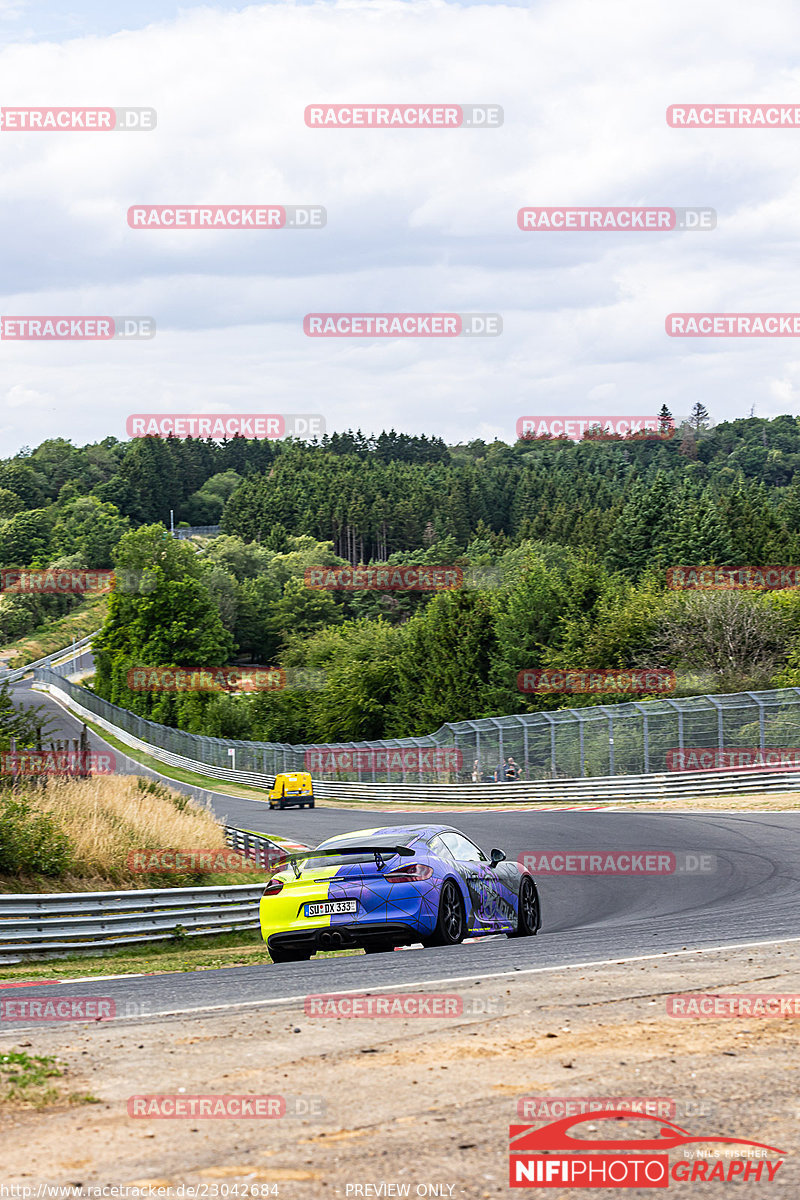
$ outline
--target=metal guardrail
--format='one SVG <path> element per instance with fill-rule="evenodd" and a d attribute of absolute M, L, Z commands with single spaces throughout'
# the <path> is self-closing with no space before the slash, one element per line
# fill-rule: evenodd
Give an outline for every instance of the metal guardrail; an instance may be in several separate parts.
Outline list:
<path fill-rule="evenodd" d="M 314 796 L 383 803 L 424 803 L 445 807 L 449 804 L 473 804 L 506 806 L 510 804 L 538 802 L 619 804 L 637 801 L 647 802 L 670 801 L 700 797 L 723 797 L 737 793 L 756 793 L 800 791 L 800 774 L 797 770 L 764 772 L 763 768 L 755 767 L 739 771 L 696 772 L 690 771 L 659 775 L 594 777 L 581 779 L 568 778 L 545 781 L 523 781 L 496 784 L 402 785 L 314 782 Z"/>
<path fill-rule="evenodd" d="M 178 937 L 204 936 L 259 927 L 258 909 L 263 883 L 251 885 L 88 893 L 16 894 L 0 896 L 0 956 L 29 955 L 94 951 L 135 943 L 164 941 Z M 226 844 L 266 870 L 287 850 L 262 834 L 225 826 Z"/>
<path fill-rule="evenodd" d="M 43 658 L 7 672 L 0 672 L 0 684 L 16 682 L 23 678 L 26 673 L 37 668 L 55 666 L 55 660 L 68 656 L 89 644 L 100 631 L 97 630 L 83 638 Z"/>
<path fill-rule="evenodd" d="M 225 835 L 228 846 L 265 869 L 271 869 L 277 861 L 290 847 L 280 845 L 263 835 L 251 831 L 239 829 L 235 827 L 225 826 Z M 290 849 L 295 849 L 293 844 Z"/>
<path fill-rule="evenodd" d="M 259 927 L 258 910 L 263 883 L 242 885 L 86 893 L 6 894 L 0 897 L 0 962 L 21 961 L 21 956 L 76 953 L 195 936 L 207 936 Z M 294 843 L 282 846 L 266 836 L 226 825 L 225 836 L 227 844 L 266 870 L 287 850 L 299 848 Z"/>
<path fill-rule="evenodd" d="M 258 928 L 258 906 L 263 883 L 213 888 L 203 887 L 117 892 L 36 894 L 8 894 L 0 896 L 0 955 L 28 955 L 95 951 L 127 945 Z"/>
<path fill-rule="evenodd" d="M 199 526 L 184 528 L 178 528 L 173 531 L 173 535 L 176 539 L 183 540 L 189 539 L 196 536 L 204 536 L 215 537 L 221 534 L 221 525 L 211 525 L 209 526 Z"/>

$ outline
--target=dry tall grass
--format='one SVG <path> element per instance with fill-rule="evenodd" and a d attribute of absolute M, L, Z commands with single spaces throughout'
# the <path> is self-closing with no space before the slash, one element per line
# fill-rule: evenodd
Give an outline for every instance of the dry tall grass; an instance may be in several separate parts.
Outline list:
<path fill-rule="evenodd" d="M 186 796 L 158 783 L 152 783 L 135 776 L 96 776 L 89 780 L 51 779 L 46 787 L 26 789 L 26 801 L 38 811 L 50 813 L 69 839 L 72 849 L 71 878 L 85 880 L 105 880 L 129 886 L 167 886 L 186 883 L 186 878 L 167 874 L 145 876 L 131 869 L 128 863 L 129 853 L 144 849 L 216 849 L 225 847 L 224 831 L 213 815 Z M 231 875 L 225 882 L 241 882 Z M 196 871 L 191 879 L 202 877 Z"/>

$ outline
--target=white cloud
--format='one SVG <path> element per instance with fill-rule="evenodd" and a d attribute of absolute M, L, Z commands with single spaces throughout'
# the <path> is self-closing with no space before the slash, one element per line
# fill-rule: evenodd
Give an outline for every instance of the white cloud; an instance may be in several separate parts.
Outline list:
<path fill-rule="evenodd" d="M 5 104 L 152 104 L 160 115 L 155 133 L 0 134 L 0 198 L 6 218 L 3 313 L 152 314 L 159 325 L 156 340 L 126 345 L 1 343 L 5 397 L 3 453 L 45 435 L 85 440 L 123 434 L 131 411 L 321 411 L 331 427 L 397 428 L 466 439 L 490 432 L 511 440 L 521 413 L 582 411 L 655 412 L 665 402 L 680 419 L 699 394 L 716 420 L 747 414 L 753 402 L 793 403 L 794 387 L 779 388 L 795 352 L 792 341 L 668 339 L 663 320 L 669 311 L 791 311 L 796 305 L 792 252 L 799 232 L 797 130 L 680 131 L 666 127 L 665 108 L 683 100 L 793 100 L 800 82 L 793 49 L 800 20 L 787 0 L 759 7 L 678 0 L 670 8 L 572 0 L 522 7 L 346 0 L 328 4 L 253 7 L 237 13 L 204 8 L 138 31 L 61 43 L 8 46 L 0 55 Z M 313 341 L 301 333 L 304 312 L 335 311 L 500 311 L 505 329 L 501 338 L 401 342 Z M 720 220 L 713 234 L 521 234 L 515 224 L 519 206 L 566 204 L 712 205 Z M 322 203 L 328 210 L 328 228 L 319 232 L 133 231 L 125 223 L 129 204 L 198 203 Z M 307 103 L 389 101 L 500 102 L 506 121 L 499 130 L 316 130 L 303 125 Z M 32 436 L 19 395 L 38 396 L 37 434 Z"/>
<path fill-rule="evenodd" d="M 4 398 L 4 403 L 9 409 L 26 408 L 40 408 L 52 402 L 52 397 L 46 394 L 20 384 L 15 384 L 6 391 Z"/>

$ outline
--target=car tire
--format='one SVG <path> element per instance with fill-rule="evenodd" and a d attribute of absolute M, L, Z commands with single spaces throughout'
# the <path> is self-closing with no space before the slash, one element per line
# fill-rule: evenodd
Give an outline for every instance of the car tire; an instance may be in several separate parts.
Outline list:
<path fill-rule="evenodd" d="M 540 905 L 538 891 L 534 882 L 530 876 L 523 876 L 520 886 L 518 901 L 517 928 L 513 931 L 508 933 L 508 937 L 519 937 L 534 936 L 537 932 L 541 923 Z"/>
<path fill-rule="evenodd" d="M 268 948 L 268 951 L 274 963 L 281 963 L 307 961 L 311 958 L 311 952 L 303 950 L 286 947 L 287 948 Z"/>
<path fill-rule="evenodd" d="M 437 922 L 433 935 L 424 942 L 424 946 L 438 946 L 459 944 L 466 935 L 466 921 L 463 902 L 458 886 L 452 879 L 446 879 L 441 892 Z"/>

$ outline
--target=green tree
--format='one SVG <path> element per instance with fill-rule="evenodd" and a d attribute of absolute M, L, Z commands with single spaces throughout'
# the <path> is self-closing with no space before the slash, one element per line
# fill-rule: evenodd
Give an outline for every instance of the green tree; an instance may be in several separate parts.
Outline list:
<path fill-rule="evenodd" d="M 693 405 L 689 419 L 689 423 L 696 433 L 708 428 L 709 422 L 709 412 L 701 402 L 697 402 Z"/>
<path fill-rule="evenodd" d="M 111 566 L 114 549 L 129 528 L 128 520 L 122 517 L 114 505 L 102 502 L 94 496 L 83 496 L 72 500 L 61 509 L 53 528 L 52 547 L 57 552 L 76 556 L 88 568 L 102 568 Z"/>
<path fill-rule="evenodd" d="M 458 591 L 436 595 L 423 611 L 402 627 L 403 645 L 397 659 L 397 691 L 388 716 L 388 736 L 419 735 L 433 730 L 446 722 L 466 719 L 484 710 L 492 660 L 496 651 L 496 640 L 490 596 L 482 592 Z"/>
<path fill-rule="evenodd" d="M 0 563 L 5 566 L 29 566 L 40 560 L 47 562 L 50 549 L 53 519 L 51 510 L 43 508 L 18 513 L 0 524 Z"/>
<path fill-rule="evenodd" d="M 175 719 L 174 698 L 168 695 L 159 700 L 130 689 L 128 678 L 129 669 L 145 665 L 192 668 L 210 668 L 227 664 L 235 645 L 201 576 L 203 569 L 202 560 L 186 545 L 170 537 L 162 526 L 154 525 L 127 533 L 114 552 L 119 581 L 110 597 L 107 618 L 94 646 L 96 665 L 95 688 L 101 696 L 168 723 Z"/>

